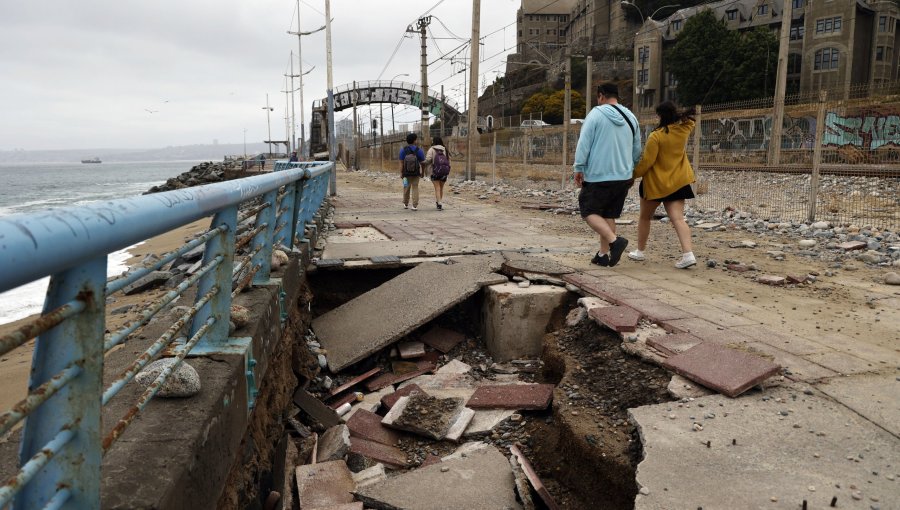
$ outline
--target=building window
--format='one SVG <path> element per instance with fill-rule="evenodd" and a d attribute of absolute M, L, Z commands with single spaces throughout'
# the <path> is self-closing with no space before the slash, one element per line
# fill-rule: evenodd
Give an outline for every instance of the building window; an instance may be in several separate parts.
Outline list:
<path fill-rule="evenodd" d="M 816 35 L 824 34 L 841 33 L 842 18 L 839 16 L 816 20 Z"/>
<path fill-rule="evenodd" d="M 737 16 L 737 10 L 730 10 L 726 11 L 727 20 L 731 21 L 735 20 Z"/>
<path fill-rule="evenodd" d="M 682 26 L 682 20 L 674 20 L 672 23 L 673 31 L 677 31 L 681 30 Z"/>
<path fill-rule="evenodd" d="M 639 63 L 644 64 L 649 60 L 650 51 L 648 46 L 645 46 L 638 48 L 638 59 Z"/>
<path fill-rule="evenodd" d="M 888 62 L 892 62 L 893 58 L 893 48 L 889 46 L 885 48 L 885 57 Z"/>
<path fill-rule="evenodd" d="M 561 36 L 565 36 L 566 34 L 566 29 L 560 29 L 559 31 L 559 35 Z"/>
<path fill-rule="evenodd" d="M 791 27 L 790 36 L 790 40 L 794 41 L 803 39 L 805 32 L 805 27 L 801 25 L 799 26 L 795 26 Z"/>
<path fill-rule="evenodd" d="M 644 69 L 638 71 L 638 83 L 639 85 L 643 85 L 648 83 L 648 71 L 650 70 Z"/>
<path fill-rule="evenodd" d="M 675 87 L 678 85 L 678 81 L 675 77 L 673 73 L 669 72 L 666 72 L 666 83 L 668 87 Z"/>
<path fill-rule="evenodd" d="M 814 70 L 837 70 L 839 61 L 839 50 L 836 48 L 824 48 L 815 52 L 814 63 Z"/>
<path fill-rule="evenodd" d="M 884 59 L 884 47 L 880 46 L 878 46 L 877 48 L 876 46 L 875 59 L 877 61 L 883 61 Z"/>
<path fill-rule="evenodd" d="M 518 37 L 522 37 L 522 30 L 518 30 Z"/>
<path fill-rule="evenodd" d="M 764 15 L 768 13 L 768 7 L 767 3 L 762 5 L 758 6 L 757 13 L 757 15 Z"/>
<path fill-rule="evenodd" d="M 792 8 L 795 9 L 802 8 L 804 4 L 804 1 L 802 0 L 792 0 Z"/>
<path fill-rule="evenodd" d="M 887 30 L 887 16 L 881 16 L 879 17 L 878 26 L 878 31 L 881 32 L 886 32 Z"/>
<path fill-rule="evenodd" d="M 802 56 L 796 53 L 792 53 L 788 55 L 787 72 L 789 75 L 794 74 L 798 74 L 801 72 L 802 62 Z"/>

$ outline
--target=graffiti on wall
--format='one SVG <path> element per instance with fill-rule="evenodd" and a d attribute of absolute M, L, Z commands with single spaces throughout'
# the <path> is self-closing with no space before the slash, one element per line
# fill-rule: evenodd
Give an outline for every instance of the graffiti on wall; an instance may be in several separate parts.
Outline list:
<path fill-rule="evenodd" d="M 701 122 L 702 148 L 706 150 L 717 151 L 733 151 L 766 150 L 771 140 L 772 122 L 772 116 L 759 116 L 746 118 L 719 118 L 712 121 Z M 816 122 L 815 117 L 803 116 L 793 117 L 786 114 L 783 121 L 782 136 L 782 149 L 788 149 L 811 148 Z"/>
<path fill-rule="evenodd" d="M 860 149 L 876 150 L 884 146 L 900 147 L 900 116 L 893 114 L 872 113 L 855 116 L 842 116 L 832 112 L 828 112 L 825 119 L 824 146 L 839 147 L 850 145 Z"/>

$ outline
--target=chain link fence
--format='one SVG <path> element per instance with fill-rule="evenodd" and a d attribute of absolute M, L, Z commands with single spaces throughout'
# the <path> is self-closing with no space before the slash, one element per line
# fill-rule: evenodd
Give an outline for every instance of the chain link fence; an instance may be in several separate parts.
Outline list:
<path fill-rule="evenodd" d="M 697 114 L 698 127 L 686 148 L 696 173 L 694 208 L 721 210 L 729 208 L 774 222 L 828 221 L 837 224 L 854 224 L 860 227 L 900 229 L 900 81 L 872 87 L 819 91 L 814 98 L 810 93 L 786 97 L 780 143 L 772 144 L 774 115 L 773 98 L 719 105 L 704 105 Z M 478 181 L 529 181 L 531 187 L 571 186 L 571 169 L 581 124 L 565 126 L 500 127 L 477 136 L 475 175 Z M 405 142 L 397 141 L 359 150 L 360 168 L 399 171 L 398 155 Z M 457 176 L 464 176 L 467 146 L 466 137 L 444 137 Z M 656 127 L 656 116 L 639 117 L 643 139 Z"/>

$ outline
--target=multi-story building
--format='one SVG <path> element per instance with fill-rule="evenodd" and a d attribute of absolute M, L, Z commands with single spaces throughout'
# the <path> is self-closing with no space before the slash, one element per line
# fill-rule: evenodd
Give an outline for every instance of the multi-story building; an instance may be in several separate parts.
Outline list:
<path fill-rule="evenodd" d="M 702 9 L 709 9 L 732 30 L 747 30 L 764 25 L 779 34 L 782 21 L 784 1 L 791 2 L 792 9 L 787 68 L 787 93 L 840 88 L 847 90 L 853 85 L 873 85 L 898 79 L 898 61 L 900 57 L 897 24 L 900 13 L 897 4 L 890 0 L 723 0 L 718 2 L 679 10 L 662 21 L 647 19 L 635 37 L 634 50 L 634 92 L 633 103 L 638 110 L 650 109 L 663 99 L 677 100 L 677 83 L 664 60 L 664 50 L 675 44 L 687 20 Z"/>
<path fill-rule="evenodd" d="M 622 5 L 621 0 L 577 0 L 569 18 L 569 22 L 566 28 L 567 42 L 571 48 L 573 53 L 590 53 L 600 49 L 631 48 L 635 31 L 634 23 L 627 19 L 624 11 L 627 7 Z"/>
<path fill-rule="evenodd" d="M 576 0 L 522 0 L 521 6 L 517 13 L 517 52 L 507 55 L 507 72 L 514 70 L 523 64 L 551 64 L 558 61 L 558 51 L 565 46 L 567 34 L 567 28 Z"/>

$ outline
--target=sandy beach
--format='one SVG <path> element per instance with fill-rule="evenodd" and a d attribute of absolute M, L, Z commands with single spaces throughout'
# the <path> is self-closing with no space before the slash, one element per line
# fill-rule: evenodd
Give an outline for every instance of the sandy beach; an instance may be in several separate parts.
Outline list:
<path fill-rule="evenodd" d="M 32 356 L 35 340 L 33 339 L 0 358 L 0 412 L 6 411 L 26 396 Z M 188 240 L 208 227 L 210 219 L 202 219 L 143 242 L 129 249 L 130 257 L 126 263 L 130 266 L 136 265 L 149 254 L 162 255 L 178 248 Z M 113 296 L 115 301 L 107 305 L 107 315 L 106 328 L 112 332 L 137 316 L 137 311 L 124 314 L 110 314 L 108 310 L 120 308 L 127 305 L 147 302 L 159 295 L 162 291 L 153 291 L 129 296 L 120 293 Z M 37 317 L 33 315 L 16 321 L 0 325 L 0 336 L 8 334 Z"/>

